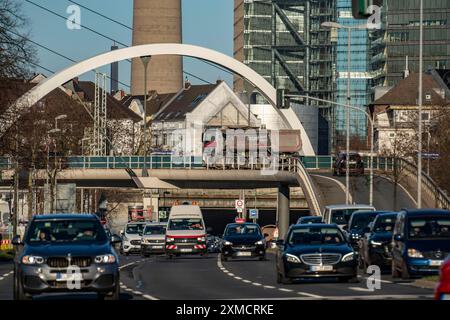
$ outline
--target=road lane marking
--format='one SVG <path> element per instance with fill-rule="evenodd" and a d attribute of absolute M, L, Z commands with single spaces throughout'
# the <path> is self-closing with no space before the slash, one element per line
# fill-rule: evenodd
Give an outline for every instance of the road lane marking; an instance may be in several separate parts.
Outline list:
<path fill-rule="evenodd" d="M 143 293 L 143 292 L 131 289 L 121 282 L 120 283 L 120 287 L 124 289 L 125 291 L 130 292 L 147 300 L 159 300 L 159 299 L 153 296 L 146 294 Z M 120 267 L 119 266 L 119 270 L 130 266 L 135 265 L 142 262 L 145 262 L 149 259 L 144 259 L 142 260 L 138 260 L 124 265 Z"/>
<path fill-rule="evenodd" d="M 354 291 L 369 292 L 374 292 L 374 290 L 366 288 L 356 287 L 349 287 L 347 288 Z"/>
<path fill-rule="evenodd" d="M 247 284 L 251 284 L 255 286 L 261 286 L 267 289 L 275 290 L 278 289 L 279 291 L 286 292 L 294 292 L 294 290 L 272 286 L 266 285 L 248 280 L 243 278 L 234 276 L 235 279 L 240 280 L 245 283 Z M 306 293 L 304 292 L 297 292 L 297 294 L 305 296 L 309 298 L 321 299 L 325 297 L 323 297 L 318 295 Z M 226 274 L 230 275 L 230 271 L 227 270 L 223 265 L 219 257 L 217 260 L 217 265 L 220 270 Z M 300 299 L 297 296 L 296 299 Z"/>
<path fill-rule="evenodd" d="M 159 300 L 159 299 L 154 297 L 150 295 L 145 294 L 143 295 L 142 296 L 142 297 L 148 300 Z"/>

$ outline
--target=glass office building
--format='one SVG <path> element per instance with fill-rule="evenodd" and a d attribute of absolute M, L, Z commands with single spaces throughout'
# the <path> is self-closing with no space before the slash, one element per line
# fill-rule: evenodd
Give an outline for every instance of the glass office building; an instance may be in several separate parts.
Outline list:
<path fill-rule="evenodd" d="M 407 56 L 409 63 L 409 70 L 413 72 L 419 72 L 419 46 L 420 0 L 384 0 L 382 13 L 383 29 L 371 34 L 371 67 L 374 77 L 373 86 L 391 86 L 397 84 L 403 77 Z M 424 65 L 424 72 L 428 69 L 450 69 L 450 0 L 424 0 Z"/>
<path fill-rule="evenodd" d="M 369 102 L 370 92 L 370 76 L 368 70 L 368 31 L 364 29 L 351 29 L 350 72 L 350 87 L 351 97 L 350 104 L 365 110 Z M 337 79 L 336 102 L 342 104 L 347 104 L 348 62 L 348 31 L 344 27 L 338 30 L 337 43 L 337 61 L 336 65 L 337 73 Z M 350 130 L 352 139 L 358 138 L 362 141 L 366 141 L 367 133 L 367 118 L 365 113 L 354 110 L 350 110 Z M 335 146 L 339 147 L 345 146 L 346 130 L 346 108 L 340 107 L 335 107 L 334 115 Z M 351 7 L 352 0 L 337 0 L 337 22 L 343 26 L 356 27 L 365 21 L 353 19 Z"/>

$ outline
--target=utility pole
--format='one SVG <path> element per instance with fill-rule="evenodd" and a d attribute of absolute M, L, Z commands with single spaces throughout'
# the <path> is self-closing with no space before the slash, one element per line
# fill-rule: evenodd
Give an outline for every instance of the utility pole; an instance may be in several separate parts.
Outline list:
<path fill-rule="evenodd" d="M 422 124 L 423 94 L 423 0 L 420 0 L 420 43 L 419 48 L 419 84 L 418 111 L 418 132 L 418 166 L 417 201 L 417 207 L 418 209 L 422 208 L 422 129 L 423 131 Z"/>

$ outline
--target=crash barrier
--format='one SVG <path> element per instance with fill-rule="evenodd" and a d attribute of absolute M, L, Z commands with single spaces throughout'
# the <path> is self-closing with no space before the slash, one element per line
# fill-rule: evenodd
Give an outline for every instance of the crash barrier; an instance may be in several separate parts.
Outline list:
<path fill-rule="evenodd" d="M 7 239 L 9 240 L 1 240 L 0 245 L 0 250 L 4 251 L 13 249 L 13 246 L 11 240 Z"/>

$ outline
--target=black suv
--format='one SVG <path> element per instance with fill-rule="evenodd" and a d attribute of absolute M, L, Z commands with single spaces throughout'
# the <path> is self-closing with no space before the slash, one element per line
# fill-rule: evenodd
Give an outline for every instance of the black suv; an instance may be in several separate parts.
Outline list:
<path fill-rule="evenodd" d="M 226 226 L 223 236 L 223 239 L 221 249 L 221 257 L 222 261 L 226 261 L 230 258 L 237 257 L 239 258 L 244 257 L 257 257 L 261 260 L 265 260 L 265 256 L 266 244 L 265 237 L 262 233 L 259 225 L 254 223 L 231 223 Z"/>
<path fill-rule="evenodd" d="M 50 292 L 96 292 L 99 299 L 110 298 L 114 300 L 119 299 L 120 292 L 119 275 L 119 264 L 118 257 L 111 245 L 121 241 L 119 236 L 115 235 L 108 237 L 98 217 L 90 214 L 54 214 L 34 216 L 29 225 L 23 241 L 17 235 L 13 240 L 13 244 L 20 247 L 14 262 L 14 299 L 19 300 L 31 299 L 33 295 Z"/>

